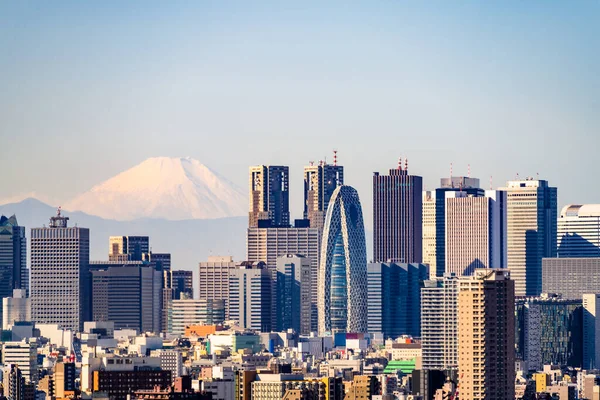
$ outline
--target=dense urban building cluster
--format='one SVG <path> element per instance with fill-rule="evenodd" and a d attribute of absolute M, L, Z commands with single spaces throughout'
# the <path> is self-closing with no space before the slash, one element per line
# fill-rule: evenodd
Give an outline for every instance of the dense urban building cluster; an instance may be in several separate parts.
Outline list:
<path fill-rule="evenodd" d="M 304 206 L 301 219 L 291 220 L 288 166 L 252 166 L 249 171 L 249 209 L 245 261 L 228 256 L 210 256 L 193 271 L 172 269 L 170 253 L 153 253 L 148 236 L 109 236 L 107 260 L 90 260 L 90 230 L 71 225 L 59 208 L 47 226 L 30 229 L 29 267 L 26 229 L 18 224 L 16 216 L 0 218 L 0 262 L 2 394 L 9 400 L 82 399 L 342 400 L 375 399 L 388 400 L 579 399 L 600 400 L 600 205 L 566 205 L 559 214 L 557 189 L 544 180 L 530 178 L 511 180 L 503 188 L 483 190 L 478 178 L 453 176 L 442 178 L 438 189 L 424 191 L 423 178 L 409 173 L 406 159 L 386 174 L 373 174 L 373 234 L 371 260 L 367 254 L 367 237 L 359 193 L 349 185 L 336 155 L 333 164 L 312 163 L 304 168 Z"/>

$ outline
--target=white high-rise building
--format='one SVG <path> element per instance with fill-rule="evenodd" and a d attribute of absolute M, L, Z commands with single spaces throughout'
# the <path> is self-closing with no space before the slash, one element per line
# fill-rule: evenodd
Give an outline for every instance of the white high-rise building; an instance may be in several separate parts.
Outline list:
<path fill-rule="evenodd" d="M 3 330 L 9 330 L 15 322 L 31 321 L 31 303 L 30 299 L 26 297 L 26 289 L 13 289 L 13 297 L 7 297 L 2 299 L 2 307 L 3 311 L 2 315 L 3 319 Z"/>
<path fill-rule="evenodd" d="M 229 316 L 230 320 L 235 321 L 242 328 L 255 330 L 263 332 L 270 332 L 272 327 L 271 322 L 271 276 L 264 262 L 255 263 L 249 262 L 244 262 L 230 272 L 230 279 Z"/>
<path fill-rule="evenodd" d="M 422 243 L 423 263 L 429 265 L 430 277 L 432 279 L 436 278 L 437 270 L 436 256 L 437 258 L 436 245 L 436 191 L 423 191 L 423 215 L 422 219 L 423 229 L 422 233 L 423 237 Z"/>
<path fill-rule="evenodd" d="M 424 370 L 443 370 L 456 369 L 458 364 L 458 277 L 454 274 L 448 274 L 442 278 L 436 278 L 425 282 L 421 290 L 421 328 L 422 350 L 422 365 Z"/>
<path fill-rule="evenodd" d="M 539 296 L 542 291 L 542 258 L 556 256 L 557 217 L 557 188 L 548 186 L 548 182 L 544 180 L 535 180 L 531 177 L 524 180 L 509 181 L 506 187 L 498 190 L 507 191 L 507 266 L 511 273 L 511 277 L 515 282 L 515 296 Z"/>
<path fill-rule="evenodd" d="M 600 204 L 588 204 L 584 205 L 568 205 L 562 208 L 558 221 L 557 232 L 557 237 L 558 257 L 565 258 L 600 257 Z"/>
<path fill-rule="evenodd" d="M 32 318 L 36 323 L 49 324 L 58 324 L 62 327 L 76 331 L 80 331 L 83 327 L 83 322 L 90 319 L 89 260 L 89 252 L 90 242 L 89 229 L 85 228 L 67 226 L 68 217 L 63 217 L 59 208 L 56 216 L 51 218 L 49 226 L 41 228 L 32 228 L 31 233 L 31 296 Z"/>
<path fill-rule="evenodd" d="M 223 323 L 225 319 L 225 301 L 221 299 L 220 300 L 204 299 L 180 299 L 170 301 L 169 320 L 168 326 L 171 333 L 176 334 L 183 335 L 187 326 L 196 325 L 211 325 Z"/>
<path fill-rule="evenodd" d="M 228 319 L 229 280 L 230 272 L 235 269 L 236 265 L 232 256 L 209 256 L 207 261 L 200 262 L 198 267 L 199 291 L 198 299 L 215 300 L 224 300 L 226 309 L 226 319 Z"/>
<path fill-rule="evenodd" d="M 37 384 L 38 380 L 37 348 L 35 344 L 31 343 L 26 340 L 19 342 L 6 342 L 2 344 L 2 365 L 13 364 L 17 364 L 25 378 L 26 382 Z"/>
<path fill-rule="evenodd" d="M 583 322 L 583 369 L 598 369 L 600 366 L 600 294 L 583 294 L 582 300 L 584 309 Z"/>
<path fill-rule="evenodd" d="M 446 261 L 446 273 L 454 273 L 459 276 L 472 275 L 477 268 L 504 268 L 506 264 L 506 194 L 501 191 L 487 190 L 484 196 L 476 196 L 460 191 L 446 191 L 446 210 L 445 215 L 446 237 L 445 249 Z"/>

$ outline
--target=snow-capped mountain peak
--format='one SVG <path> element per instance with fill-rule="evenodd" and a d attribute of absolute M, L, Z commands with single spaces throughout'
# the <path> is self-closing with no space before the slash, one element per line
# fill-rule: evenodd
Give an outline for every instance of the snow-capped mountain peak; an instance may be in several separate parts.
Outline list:
<path fill-rule="evenodd" d="M 247 215 L 247 199 L 245 192 L 223 177 L 198 161 L 189 157 L 182 158 L 154 157 L 146 160 L 136 166 L 113 177 L 95 186 L 66 204 L 64 208 L 68 210 L 79 211 L 109 219 L 124 220 L 131 220 L 139 218 L 162 218 L 174 220 L 191 219 L 208 219 Z"/>

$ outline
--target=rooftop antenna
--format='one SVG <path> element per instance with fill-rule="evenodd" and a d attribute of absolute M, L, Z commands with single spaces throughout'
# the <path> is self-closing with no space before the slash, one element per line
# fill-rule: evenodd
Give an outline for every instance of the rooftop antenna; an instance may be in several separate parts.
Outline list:
<path fill-rule="evenodd" d="M 336 166 L 337 166 L 337 150 L 334 149 L 333 152 L 333 165 Z"/>
<path fill-rule="evenodd" d="M 454 185 L 452 181 L 453 169 L 453 163 L 450 163 L 450 187 L 454 187 Z"/>
<path fill-rule="evenodd" d="M 517 171 L 516 175 L 515 180 L 519 180 L 519 174 Z"/>
<path fill-rule="evenodd" d="M 406 156 L 405 161 L 405 165 L 404 170 L 407 171 L 408 171 L 408 160 Z"/>
<path fill-rule="evenodd" d="M 468 172 L 467 177 L 470 178 L 471 176 L 471 171 L 470 164 L 468 164 Z"/>
<path fill-rule="evenodd" d="M 493 185 L 492 174 L 490 177 L 490 190 L 493 190 Z"/>
<path fill-rule="evenodd" d="M 314 161 L 309 161 L 309 165 L 312 166 L 314 166 Z"/>
<path fill-rule="evenodd" d="M 539 172 L 536 172 L 536 177 L 538 181 L 539 179 Z"/>
<path fill-rule="evenodd" d="M 399 157 L 398 160 L 398 165 L 397 169 L 400 170 L 402 170 L 402 157 Z"/>

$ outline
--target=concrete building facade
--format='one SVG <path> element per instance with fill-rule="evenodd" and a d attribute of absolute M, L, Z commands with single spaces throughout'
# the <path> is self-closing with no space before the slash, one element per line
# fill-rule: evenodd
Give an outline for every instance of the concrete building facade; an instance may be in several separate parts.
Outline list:
<path fill-rule="evenodd" d="M 571 204 L 562 208 L 558 221 L 557 230 L 557 253 L 558 257 L 566 258 L 589 257 L 600 257 L 600 204 L 595 204 L 577 205 Z"/>

